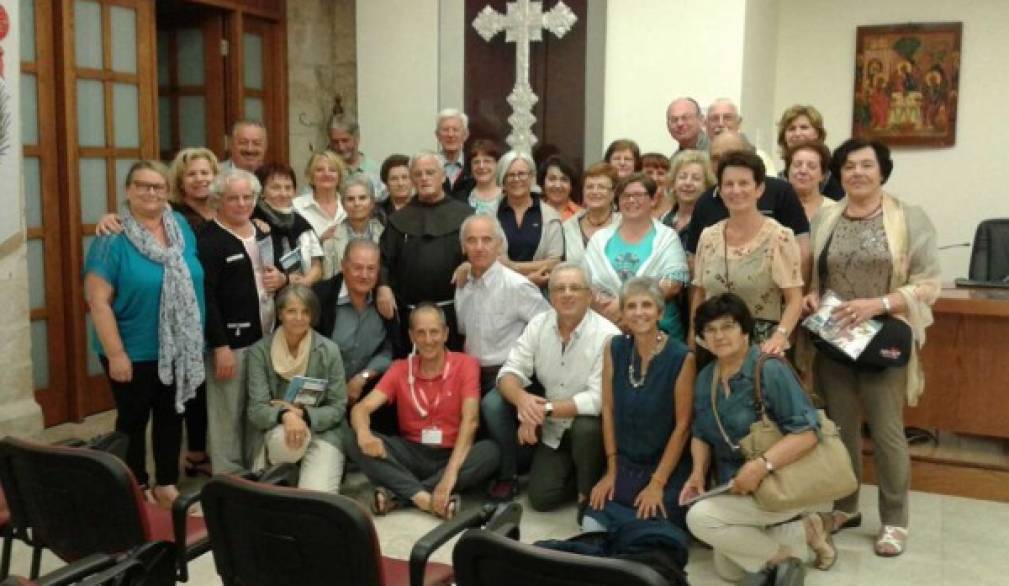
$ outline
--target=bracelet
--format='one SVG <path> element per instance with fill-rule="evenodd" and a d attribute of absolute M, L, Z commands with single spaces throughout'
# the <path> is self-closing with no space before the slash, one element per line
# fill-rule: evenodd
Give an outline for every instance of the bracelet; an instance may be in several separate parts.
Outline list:
<path fill-rule="evenodd" d="M 884 312 L 886 313 L 890 313 L 892 309 L 892 305 L 887 295 L 883 295 L 881 299 Z"/>

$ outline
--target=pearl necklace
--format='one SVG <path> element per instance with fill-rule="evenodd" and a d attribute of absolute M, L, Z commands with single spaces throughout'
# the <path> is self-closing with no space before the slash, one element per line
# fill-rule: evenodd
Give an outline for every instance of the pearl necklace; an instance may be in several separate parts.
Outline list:
<path fill-rule="evenodd" d="M 635 359 L 638 355 L 636 347 L 632 347 L 632 355 L 628 367 L 628 379 L 633 389 L 637 389 L 642 387 L 647 377 L 648 368 L 642 366 L 639 378 L 635 377 L 634 368 Z M 656 344 L 652 351 L 649 361 L 649 366 L 657 354 L 661 351 L 665 337 L 664 333 L 660 331 L 656 336 Z"/>

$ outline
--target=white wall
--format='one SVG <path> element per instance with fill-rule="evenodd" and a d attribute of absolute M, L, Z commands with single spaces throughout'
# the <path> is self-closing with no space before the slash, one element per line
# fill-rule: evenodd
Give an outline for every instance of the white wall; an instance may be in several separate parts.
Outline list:
<path fill-rule="evenodd" d="M 671 99 L 686 95 L 696 98 L 703 107 L 716 97 L 726 97 L 738 102 L 741 96 L 745 26 L 745 0 L 610 0 L 608 4 L 604 120 L 604 146 L 614 139 L 633 137 L 644 151 L 672 152 L 674 144 L 665 127 L 665 111 Z"/>
<path fill-rule="evenodd" d="M 774 101 L 778 36 L 778 0 L 747 1 L 745 13 L 745 28 L 741 95 L 738 103 L 743 117 L 742 129 L 750 141 L 765 152 L 776 153 L 776 133 L 774 129 L 775 109 Z"/>
<path fill-rule="evenodd" d="M 392 153 L 412 154 L 421 149 L 435 148 L 434 123 L 439 104 L 439 10 L 437 0 L 357 0 L 358 113 L 362 131 L 361 150 L 380 160 Z"/>
<path fill-rule="evenodd" d="M 956 144 L 953 148 L 931 149 L 895 149 L 895 169 L 886 189 L 923 206 L 937 227 L 940 245 L 972 240 L 977 223 L 985 218 L 1009 216 L 1007 151 L 1009 146 L 1005 125 L 1005 96 L 1009 94 L 1009 79 L 1004 61 L 1009 34 L 1009 2 L 998 0 L 973 0 L 969 2 L 949 2 L 942 0 L 847 0 L 779 0 L 778 49 L 775 107 L 777 114 L 796 102 L 813 104 L 824 114 L 829 143 L 834 146 L 851 135 L 855 26 L 909 22 L 963 21 L 962 61 Z M 940 252 L 944 281 L 966 275 L 970 249 L 959 248 Z"/>

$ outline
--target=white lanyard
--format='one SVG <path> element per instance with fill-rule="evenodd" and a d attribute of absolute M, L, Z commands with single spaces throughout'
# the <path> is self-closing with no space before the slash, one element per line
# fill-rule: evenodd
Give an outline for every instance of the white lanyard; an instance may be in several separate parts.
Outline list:
<path fill-rule="evenodd" d="M 436 412 L 441 400 L 444 389 L 437 393 L 433 405 L 427 395 L 420 393 L 420 397 L 423 397 L 427 410 L 418 399 L 418 395 L 415 383 L 416 382 L 413 371 L 413 365 L 415 354 L 411 353 L 408 357 L 408 383 L 411 399 L 415 409 L 420 416 L 425 419 L 432 413 Z M 450 366 L 449 357 L 446 352 L 445 361 L 445 366 L 440 378 L 442 385 L 447 382 L 450 370 Z M 420 359 L 417 356 L 418 368 Z"/>

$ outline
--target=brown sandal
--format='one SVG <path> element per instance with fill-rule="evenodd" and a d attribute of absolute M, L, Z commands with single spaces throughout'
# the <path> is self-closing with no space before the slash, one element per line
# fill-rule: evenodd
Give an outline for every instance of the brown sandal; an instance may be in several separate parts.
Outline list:
<path fill-rule="evenodd" d="M 398 508 L 398 501 L 393 493 L 384 487 L 376 487 L 373 492 L 372 509 L 372 513 L 376 516 L 383 516 Z"/>
<path fill-rule="evenodd" d="M 804 524 L 808 533 L 807 542 L 816 555 L 813 565 L 816 569 L 825 571 L 830 569 L 837 560 L 837 550 L 834 545 L 831 530 L 833 526 L 833 516 L 829 513 L 811 513 L 804 518 Z"/>

